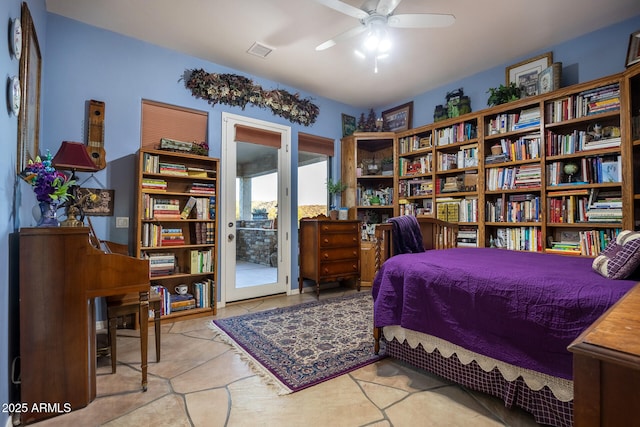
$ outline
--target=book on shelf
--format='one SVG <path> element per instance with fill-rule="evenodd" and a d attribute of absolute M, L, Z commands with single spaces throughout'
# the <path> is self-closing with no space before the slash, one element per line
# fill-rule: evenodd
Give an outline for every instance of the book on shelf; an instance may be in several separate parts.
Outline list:
<path fill-rule="evenodd" d="M 187 167 L 182 164 L 171 163 L 165 162 L 159 162 L 159 172 L 160 174 L 180 176 L 188 176 Z"/>
<path fill-rule="evenodd" d="M 192 196 L 190 196 L 182 210 L 180 216 L 183 219 L 188 219 L 192 211 L 196 204 L 196 200 L 197 199 Z"/>

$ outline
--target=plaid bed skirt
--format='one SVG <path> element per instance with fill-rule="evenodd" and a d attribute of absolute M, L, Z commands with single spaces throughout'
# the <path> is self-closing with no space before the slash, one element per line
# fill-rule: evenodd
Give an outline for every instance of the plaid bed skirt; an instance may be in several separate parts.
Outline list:
<path fill-rule="evenodd" d="M 483 392 L 498 397 L 504 401 L 506 407 L 510 408 L 515 405 L 531 413 L 537 423 L 560 427 L 573 427 L 573 401 L 563 402 L 557 399 L 547 386 L 538 391 L 531 390 L 520 376 L 514 381 L 507 381 L 496 367 L 490 372 L 485 371 L 474 361 L 466 365 L 462 364 L 454 353 L 450 358 L 445 358 L 436 349 L 431 353 L 427 353 L 420 344 L 415 348 L 411 348 L 406 341 L 402 345 L 395 338 L 390 342 L 386 342 L 386 354 L 416 367 L 430 372 L 473 390 Z"/>

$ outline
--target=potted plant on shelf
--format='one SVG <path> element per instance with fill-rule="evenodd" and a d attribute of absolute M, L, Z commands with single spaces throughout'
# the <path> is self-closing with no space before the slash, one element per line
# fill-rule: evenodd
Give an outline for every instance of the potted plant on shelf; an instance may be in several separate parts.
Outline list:
<path fill-rule="evenodd" d="M 388 158 L 383 158 L 381 162 L 381 167 L 382 175 L 392 175 L 393 173 L 393 157 L 386 157 Z"/>
<path fill-rule="evenodd" d="M 327 181 L 327 190 L 331 197 L 331 202 L 329 214 L 330 218 L 334 220 L 338 218 L 337 201 L 337 195 L 343 192 L 347 187 L 346 183 L 343 183 L 340 179 L 334 182 L 330 177 Z"/>
<path fill-rule="evenodd" d="M 487 106 L 494 106 L 502 104 L 520 99 L 521 93 L 521 88 L 517 86 L 513 81 L 507 86 L 501 85 L 497 88 L 491 88 L 487 91 L 490 95 L 487 101 Z"/>

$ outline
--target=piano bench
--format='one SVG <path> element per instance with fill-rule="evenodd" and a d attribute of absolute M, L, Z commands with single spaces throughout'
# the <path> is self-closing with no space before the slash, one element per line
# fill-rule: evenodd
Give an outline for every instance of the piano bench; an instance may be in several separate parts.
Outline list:
<path fill-rule="evenodd" d="M 111 358 L 112 374 L 116 372 L 117 351 L 116 344 L 117 319 L 122 316 L 135 314 L 139 314 L 140 309 L 139 294 L 135 293 L 122 295 L 111 297 L 107 297 L 107 311 L 108 325 L 109 343 Z M 154 292 L 149 292 L 149 306 L 154 312 L 155 347 L 156 355 L 156 362 L 160 362 L 161 330 L 161 320 L 160 322 L 162 300 L 160 295 Z"/>

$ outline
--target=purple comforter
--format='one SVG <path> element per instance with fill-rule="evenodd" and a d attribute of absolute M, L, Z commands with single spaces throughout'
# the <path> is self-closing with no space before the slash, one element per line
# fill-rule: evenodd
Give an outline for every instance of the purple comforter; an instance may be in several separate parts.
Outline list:
<path fill-rule="evenodd" d="M 521 252 L 490 248 L 457 248 L 394 256 L 383 264 L 373 283 L 375 327 L 394 325 L 436 336 L 475 352 L 521 367 L 567 379 L 572 379 L 572 354 L 566 349 L 570 343 L 634 285 L 635 281 L 606 279 L 591 269 L 592 259 L 548 254 Z"/>

